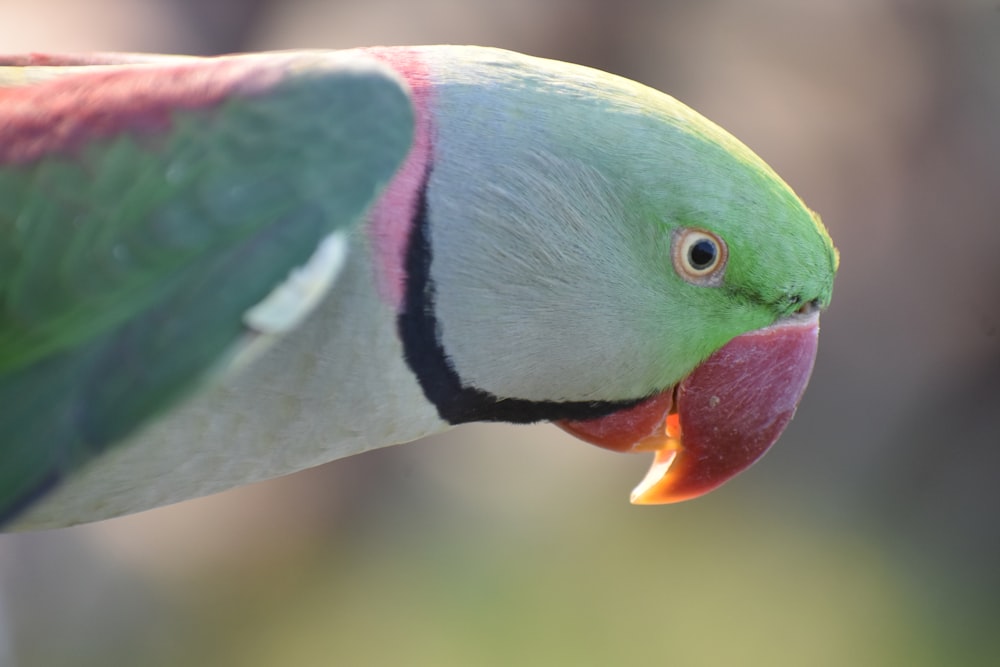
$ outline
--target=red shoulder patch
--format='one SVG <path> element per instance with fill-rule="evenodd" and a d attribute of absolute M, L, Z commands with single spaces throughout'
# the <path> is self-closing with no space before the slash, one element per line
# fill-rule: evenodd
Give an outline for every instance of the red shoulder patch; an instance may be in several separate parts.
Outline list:
<path fill-rule="evenodd" d="M 53 154 L 70 153 L 87 143 L 125 133 L 149 134 L 169 132 L 172 114 L 178 111 L 209 108 L 236 94 L 251 94 L 273 85 L 281 77 L 281 66 L 259 58 L 235 58 L 204 59 L 160 65 L 147 64 L 98 71 L 88 70 L 28 86 L 0 88 L 0 164 L 25 164 Z M 40 56 L 30 56 L 32 64 L 38 64 Z"/>

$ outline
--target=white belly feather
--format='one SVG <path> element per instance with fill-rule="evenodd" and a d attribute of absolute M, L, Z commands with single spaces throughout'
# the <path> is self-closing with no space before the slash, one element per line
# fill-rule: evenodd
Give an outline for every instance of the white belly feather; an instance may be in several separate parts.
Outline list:
<path fill-rule="evenodd" d="M 351 238 L 353 246 L 335 286 L 301 327 L 284 338 L 243 372 L 202 393 L 76 473 L 15 523 L 14 529 L 56 527 L 122 515 L 301 470 L 370 449 L 409 441 L 448 428 L 425 398 L 406 362 L 395 329 L 395 312 L 377 297 L 363 231 Z"/>

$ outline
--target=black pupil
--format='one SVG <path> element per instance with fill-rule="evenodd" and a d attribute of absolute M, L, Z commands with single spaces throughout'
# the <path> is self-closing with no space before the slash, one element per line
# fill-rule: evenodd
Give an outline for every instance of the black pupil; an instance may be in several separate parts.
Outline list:
<path fill-rule="evenodd" d="M 717 251 L 715 243 L 706 239 L 702 239 L 691 246 L 689 252 L 689 257 L 691 265 L 695 270 L 703 270 L 711 266 L 715 260 Z"/>

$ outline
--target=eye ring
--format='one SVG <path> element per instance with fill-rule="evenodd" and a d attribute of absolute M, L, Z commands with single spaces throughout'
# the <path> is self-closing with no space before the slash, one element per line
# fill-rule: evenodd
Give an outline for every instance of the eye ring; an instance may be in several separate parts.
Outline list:
<path fill-rule="evenodd" d="M 714 233 L 694 228 L 683 228 L 674 232 L 672 240 L 672 258 L 674 269 L 681 278 L 692 284 L 702 286 L 717 286 L 722 283 L 728 258 L 728 248 L 723 239 Z"/>

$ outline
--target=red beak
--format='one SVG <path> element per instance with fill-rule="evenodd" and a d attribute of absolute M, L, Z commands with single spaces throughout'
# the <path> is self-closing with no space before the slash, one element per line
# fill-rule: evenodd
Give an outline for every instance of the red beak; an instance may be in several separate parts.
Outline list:
<path fill-rule="evenodd" d="M 810 377 L 816 355 L 818 339 L 818 313 L 807 317 L 791 317 L 771 326 L 738 336 L 710 356 L 678 384 L 632 407 L 594 420 L 556 422 L 561 428 L 592 444 L 624 452 L 654 451 L 654 461 L 647 476 L 630 495 L 634 504 L 660 504 L 687 500 L 711 491 L 754 463 L 776 441 L 792 417 Z"/>

